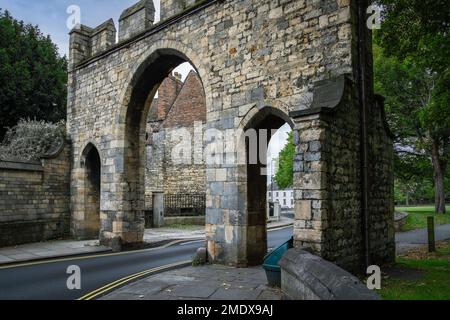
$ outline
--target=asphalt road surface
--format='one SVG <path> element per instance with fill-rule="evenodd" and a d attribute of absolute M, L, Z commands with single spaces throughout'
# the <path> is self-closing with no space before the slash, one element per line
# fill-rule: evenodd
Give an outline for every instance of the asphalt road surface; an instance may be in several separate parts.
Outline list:
<path fill-rule="evenodd" d="M 60 261 L 56 260 L 34 263 L 29 265 L 0 268 L 0 300 L 72 300 L 77 299 L 95 290 L 113 282 L 139 272 L 191 259 L 197 249 L 203 245 L 202 241 L 196 241 L 154 250 L 145 250 L 115 254 L 110 254 L 94 256 L 76 257 Z M 269 231 L 268 236 L 269 248 L 274 248 L 289 240 L 292 235 L 292 227 L 277 230 Z M 67 268 L 72 265 L 79 266 L 81 271 L 81 290 L 68 290 L 67 285 L 67 280 L 70 275 L 67 272 Z"/>

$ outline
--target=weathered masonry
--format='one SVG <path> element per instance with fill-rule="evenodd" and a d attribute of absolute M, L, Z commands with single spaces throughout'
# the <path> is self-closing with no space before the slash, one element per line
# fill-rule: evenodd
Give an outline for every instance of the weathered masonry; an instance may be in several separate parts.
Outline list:
<path fill-rule="evenodd" d="M 72 234 L 81 237 L 89 233 L 91 206 L 86 195 L 93 192 L 87 177 L 86 155 L 94 149 L 99 153 L 101 181 L 100 187 L 99 230 L 102 241 L 119 237 L 124 246 L 142 241 L 144 227 L 145 177 L 145 136 L 147 115 L 153 98 L 160 84 L 175 67 L 184 62 L 191 62 L 202 81 L 206 102 L 206 127 L 220 130 L 235 129 L 276 129 L 287 122 L 294 128 L 297 147 L 295 162 L 295 245 L 309 247 L 326 259 L 333 261 L 347 269 L 358 269 L 368 263 L 380 264 L 394 260 L 392 158 L 392 142 L 385 124 L 382 101 L 373 94 L 370 32 L 365 25 L 367 1 L 341 0 L 223 0 L 200 1 L 161 0 L 161 22 L 155 24 L 153 2 L 144 0 L 124 11 L 120 19 L 119 42 L 115 43 L 115 28 L 111 21 L 93 29 L 82 25 L 71 32 L 68 110 L 68 132 L 73 144 L 71 188 Z M 260 263 L 267 250 L 265 213 L 266 177 L 261 175 L 262 163 L 249 165 L 235 164 L 208 165 L 206 169 L 207 210 L 206 227 L 209 257 L 215 262 L 243 266 Z M 224 151 L 225 156 L 246 154 L 246 149 L 229 148 Z"/>
<path fill-rule="evenodd" d="M 70 177 L 70 147 L 61 139 L 56 147 L 40 160 L 23 162 L 11 161 L 0 161 L 0 247 L 17 245 L 32 242 L 38 242 L 68 237 L 70 230 L 70 209 L 69 205 L 70 199 L 69 191 Z"/>

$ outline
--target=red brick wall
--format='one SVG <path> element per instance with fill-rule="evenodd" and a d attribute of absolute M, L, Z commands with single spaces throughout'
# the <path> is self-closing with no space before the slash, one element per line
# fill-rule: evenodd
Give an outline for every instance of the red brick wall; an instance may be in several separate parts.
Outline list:
<path fill-rule="evenodd" d="M 191 71 L 187 77 L 184 84 L 169 113 L 163 125 L 164 128 L 181 127 L 192 127 L 195 121 L 199 121 L 206 122 L 206 111 L 205 98 L 202 84 L 200 79 L 196 72 Z"/>
<path fill-rule="evenodd" d="M 149 97 L 149 101 L 146 103 L 152 103 L 152 106 L 150 110 L 149 121 L 153 122 L 156 121 L 161 121 L 165 120 L 166 116 L 177 97 L 180 91 L 183 86 L 183 82 L 178 79 L 172 75 L 169 75 L 161 84 L 158 90 L 158 98 L 152 99 L 152 97 Z"/>

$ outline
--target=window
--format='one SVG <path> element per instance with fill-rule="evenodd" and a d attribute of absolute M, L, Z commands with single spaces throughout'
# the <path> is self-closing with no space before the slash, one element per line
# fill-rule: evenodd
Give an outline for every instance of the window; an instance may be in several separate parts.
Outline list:
<path fill-rule="evenodd" d="M 272 193 L 270 191 L 269 193 L 269 197 L 271 197 Z"/>
<path fill-rule="evenodd" d="M 291 199 L 291 205 L 294 205 L 294 201 L 295 200 Z"/>
<path fill-rule="evenodd" d="M 276 192 L 276 197 L 279 197 L 279 192 Z"/>
<path fill-rule="evenodd" d="M 286 199 L 283 199 L 283 203 L 286 207 Z"/>

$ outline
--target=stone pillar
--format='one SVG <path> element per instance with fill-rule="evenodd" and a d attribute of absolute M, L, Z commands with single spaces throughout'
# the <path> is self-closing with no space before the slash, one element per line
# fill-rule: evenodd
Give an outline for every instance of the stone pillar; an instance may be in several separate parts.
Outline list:
<path fill-rule="evenodd" d="M 321 119 L 319 114 L 296 119 L 294 135 L 296 146 L 296 155 L 294 163 L 295 215 L 294 242 L 296 247 L 308 247 L 313 249 L 317 254 L 321 253 L 324 240 L 324 236 L 323 231 L 326 227 L 327 221 L 327 207 L 328 203 L 326 147 L 325 143 L 327 124 Z"/>
<path fill-rule="evenodd" d="M 154 191 L 153 194 L 153 227 L 155 228 L 159 228 L 163 227 L 165 223 L 164 220 L 164 213 L 165 209 L 164 202 L 164 192 L 160 191 Z"/>
<path fill-rule="evenodd" d="M 279 203 L 277 202 L 275 202 L 274 205 L 274 216 L 270 219 L 273 221 L 279 221 L 281 216 L 281 207 Z"/>

